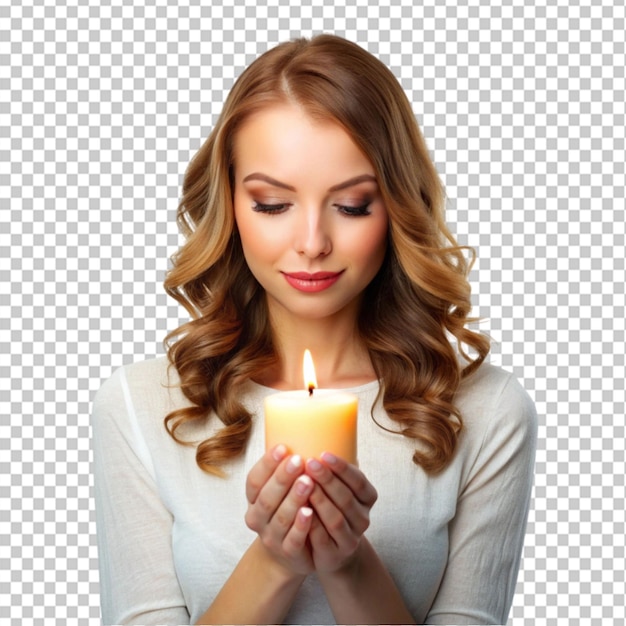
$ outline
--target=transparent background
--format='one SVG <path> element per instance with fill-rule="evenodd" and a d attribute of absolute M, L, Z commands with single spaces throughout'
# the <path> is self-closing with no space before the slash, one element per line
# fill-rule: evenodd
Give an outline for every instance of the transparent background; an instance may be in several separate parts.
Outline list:
<path fill-rule="evenodd" d="M 510 624 L 601 624 L 625 619 L 624 357 L 625 281 L 625 13 L 623 2 L 416 2 L 347 2 L 345 9 L 330 2 L 235 2 L 223 7 L 209 2 L 146 2 L 58 0 L 54 3 L 0 0 L 0 449 L 0 622 L 98 623 L 99 611 L 97 557 L 90 471 L 90 409 L 94 392 L 119 365 L 163 353 L 163 335 L 187 318 L 161 288 L 169 257 L 180 243 L 174 219 L 182 176 L 189 160 L 209 132 L 233 79 L 259 54 L 282 40 L 325 31 L 353 39 L 390 65 L 411 100 L 449 195 L 448 221 L 461 242 L 475 247 L 480 257 L 471 274 L 476 312 L 495 341 L 491 361 L 515 372 L 535 400 L 540 417 L 536 481 L 523 560 Z"/>

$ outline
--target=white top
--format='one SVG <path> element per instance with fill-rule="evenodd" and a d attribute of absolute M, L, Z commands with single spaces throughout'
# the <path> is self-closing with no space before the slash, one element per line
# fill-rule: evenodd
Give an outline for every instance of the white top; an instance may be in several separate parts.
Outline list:
<path fill-rule="evenodd" d="M 358 436 L 359 465 L 379 493 L 366 535 L 388 568 L 417 623 L 506 623 L 516 584 L 530 498 L 536 442 L 537 419 L 533 402 L 512 375 L 486 363 L 460 387 L 456 402 L 463 415 L 465 427 L 453 461 L 440 475 L 429 476 L 411 461 L 416 442 L 387 432 L 373 422 L 370 411 L 379 386 L 376 381 L 350 390 L 359 397 Z M 195 448 L 177 444 L 165 430 L 163 419 L 170 410 L 190 404 L 175 386 L 179 377 L 164 357 L 121 368 L 104 384 L 95 398 L 93 416 L 93 446 L 102 610 L 104 623 L 195 623 L 210 604 L 255 536 L 245 525 L 246 498 L 244 486 L 247 473 L 264 452 L 262 399 L 274 390 L 250 382 L 244 396 L 245 405 L 256 414 L 246 453 L 227 466 L 228 478 L 218 478 L 200 471 L 195 460 Z M 334 619 L 317 579 L 312 575 L 304 582 L 285 621 L 294 624 L 334 624 Z M 199 442 L 222 425 L 215 417 L 207 424 L 185 431 Z M 377 404 L 374 414 L 379 423 L 396 427 Z M 242 588 L 242 602 L 254 601 Z"/>

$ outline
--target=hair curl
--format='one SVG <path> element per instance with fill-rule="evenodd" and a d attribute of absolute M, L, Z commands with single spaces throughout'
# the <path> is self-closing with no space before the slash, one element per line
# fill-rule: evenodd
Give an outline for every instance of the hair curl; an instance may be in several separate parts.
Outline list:
<path fill-rule="evenodd" d="M 164 425 L 178 443 L 189 443 L 180 436 L 186 423 L 206 419 L 213 411 L 224 424 L 215 434 L 197 445 L 197 464 L 207 472 L 221 474 L 224 463 L 242 453 L 251 430 L 252 416 L 238 398 L 243 384 L 277 361 L 264 294 L 245 263 L 233 211 L 233 137 L 247 117 L 272 104 L 290 102 L 300 105 L 313 117 L 338 122 L 372 162 L 389 220 L 389 243 L 384 264 L 368 287 L 357 325 L 381 384 L 380 396 L 386 413 L 399 425 L 398 432 L 417 441 L 413 460 L 428 472 L 441 471 L 453 456 L 463 419 L 453 400 L 461 379 L 476 370 L 489 352 L 489 338 L 467 328 L 471 306 L 467 275 L 471 266 L 444 223 L 444 191 L 409 103 L 398 81 L 383 63 L 357 45 L 335 36 L 322 35 L 284 43 L 263 54 L 244 71 L 230 92 L 216 126 L 187 168 L 177 220 L 187 241 L 172 258 L 173 265 L 164 282 L 167 293 L 183 304 L 193 318 L 165 337 L 169 360 L 179 373 L 181 389 L 192 405 L 167 414 Z M 467 364 L 462 368 L 449 337 L 453 337 Z M 464 344 L 477 353 L 472 359 L 463 348 Z"/>

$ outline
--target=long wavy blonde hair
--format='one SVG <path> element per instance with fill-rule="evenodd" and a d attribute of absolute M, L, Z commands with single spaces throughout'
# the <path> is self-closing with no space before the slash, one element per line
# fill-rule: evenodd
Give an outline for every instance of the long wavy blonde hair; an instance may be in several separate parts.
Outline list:
<path fill-rule="evenodd" d="M 216 126 L 187 168 L 177 220 L 187 241 L 172 258 L 173 266 L 164 283 L 167 293 L 183 304 L 193 318 L 165 337 L 169 360 L 180 376 L 180 386 L 191 405 L 168 413 L 164 424 L 174 439 L 184 444 L 185 423 L 216 418 L 223 423 L 214 435 L 197 445 L 196 463 L 205 471 L 221 475 L 225 464 L 244 450 L 254 418 L 240 401 L 242 385 L 277 362 L 264 292 L 245 264 L 233 212 L 233 139 L 246 118 L 267 106 L 288 102 L 302 106 L 312 117 L 339 122 L 373 164 L 389 219 L 388 248 L 383 266 L 367 288 L 357 325 L 381 384 L 379 396 L 387 413 L 398 425 L 397 432 L 417 441 L 413 460 L 428 472 L 441 471 L 453 456 L 463 419 L 453 400 L 462 378 L 476 370 L 489 351 L 488 338 L 468 328 L 471 305 L 467 276 L 470 264 L 444 223 L 444 192 L 409 102 L 395 77 L 383 63 L 357 45 L 335 36 L 324 35 L 284 43 L 263 54 L 244 71 L 230 92 Z M 453 342 L 467 363 L 461 367 Z"/>

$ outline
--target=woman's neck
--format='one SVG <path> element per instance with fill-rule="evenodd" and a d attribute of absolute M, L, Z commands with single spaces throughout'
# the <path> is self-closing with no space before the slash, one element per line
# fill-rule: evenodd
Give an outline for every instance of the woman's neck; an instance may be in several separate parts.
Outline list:
<path fill-rule="evenodd" d="M 275 368 L 264 373 L 263 380 L 256 379 L 259 383 L 279 389 L 298 389 L 304 387 L 303 372 L 303 356 L 306 348 L 311 351 L 315 367 L 318 386 L 322 388 L 342 388 L 358 386 L 377 379 L 367 350 L 357 330 L 355 322 L 347 323 L 337 319 L 326 320 L 300 320 L 292 324 L 281 320 L 273 322 L 274 343 L 279 357 Z"/>

